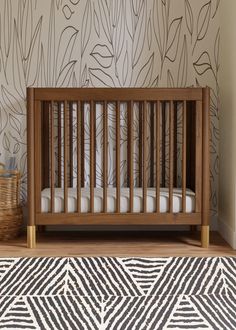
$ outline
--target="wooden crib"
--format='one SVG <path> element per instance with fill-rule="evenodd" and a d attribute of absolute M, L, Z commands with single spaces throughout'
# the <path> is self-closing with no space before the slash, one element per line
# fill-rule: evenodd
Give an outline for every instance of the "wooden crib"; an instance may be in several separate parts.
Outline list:
<path fill-rule="evenodd" d="M 201 239 L 202 247 L 209 247 L 209 133 L 210 95 L 209 88 L 181 88 L 175 89 L 147 88 L 27 88 L 27 136 L 28 158 L 28 218 L 27 235 L 28 247 L 33 248 L 36 243 L 36 226 L 45 225 L 141 225 L 201 225 Z"/>

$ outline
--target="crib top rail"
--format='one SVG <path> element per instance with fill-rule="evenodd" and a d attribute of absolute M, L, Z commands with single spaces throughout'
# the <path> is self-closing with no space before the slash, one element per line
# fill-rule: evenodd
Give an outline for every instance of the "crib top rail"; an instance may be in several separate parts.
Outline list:
<path fill-rule="evenodd" d="M 203 88 L 192 87 L 190 88 L 32 88 L 34 91 L 34 99 L 37 101 L 52 101 L 50 100 L 64 101 L 65 99 L 69 101 L 90 101 L 92 100 L 97 102 L 106 100 L 107 101 L 125 101 L 123 102 L 132 101 L 152 101 L 156 100 L 165 101 L 201 101 L 203 96 Z"/>

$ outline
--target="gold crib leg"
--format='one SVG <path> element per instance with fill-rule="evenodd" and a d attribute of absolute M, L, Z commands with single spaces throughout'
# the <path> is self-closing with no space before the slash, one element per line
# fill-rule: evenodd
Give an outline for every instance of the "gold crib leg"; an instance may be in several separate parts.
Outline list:
<path fill-rule="evenodd" d="M 35 248 L 36 246 L 36 226 L 27 226 L 27 247 L 31 249 Z"/>
<path fill-rule="evenodd" d="M 209 246 L 209 226 L 205 225 L 202 225 L 201 228 L 201 244 L 203 248 L 208 248 Z"/>

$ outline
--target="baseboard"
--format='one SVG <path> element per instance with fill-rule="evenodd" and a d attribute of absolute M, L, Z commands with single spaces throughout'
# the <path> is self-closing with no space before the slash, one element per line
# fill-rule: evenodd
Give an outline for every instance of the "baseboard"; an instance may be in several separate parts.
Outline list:
<path fill-rule="evenodd" d="M 210 226 L 210 230 L 213 231 L 217 231 L 219 230 L 218 221 L 218 216 L 216 215 L 212 215 L 211 217 Z"/>
<path fill-rule="evenodd" d="M 236 250 L 236 232 L 227 224 L 221 220 L 219 218 L 218 224 L 219 232 L 221 235 L 232 248 Z"/>

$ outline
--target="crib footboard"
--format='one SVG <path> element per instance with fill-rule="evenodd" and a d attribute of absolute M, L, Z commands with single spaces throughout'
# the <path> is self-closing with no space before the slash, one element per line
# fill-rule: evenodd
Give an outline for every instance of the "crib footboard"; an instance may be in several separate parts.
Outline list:
<path fill-rule="evenodd" d="M 28 193 L 28 247 L 35 247 L 36 233 L 36 226 L 49 225 L 138 225 L 142 226 L 153 225 L 202 225 L 202 247 L 209 247 L 209 135 L 209 88 L 154 88 L 105 88 L 27 88 L 27 94 Z"/>

